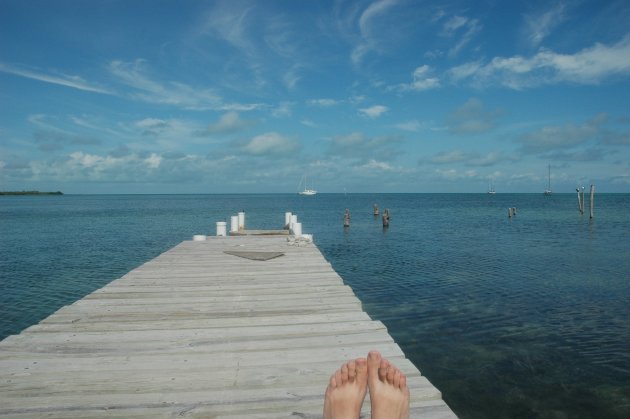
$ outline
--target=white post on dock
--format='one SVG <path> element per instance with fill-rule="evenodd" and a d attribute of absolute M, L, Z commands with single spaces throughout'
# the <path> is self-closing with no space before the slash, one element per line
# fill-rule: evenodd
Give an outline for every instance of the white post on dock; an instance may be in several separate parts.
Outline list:
<path fill-rule="evenodd" d="M 193 237 L 193 241 L 206 241 L 207 237 L 206 235 L 194 235 Z"/>
<path fill-rule="evenodd" d="M 295 237 L 296 238 L 300 238 L 302 235 L 302 223 L 297 223 L 297 222 L 292 224 L 292 232 Z"/>
<path fill-rule="evenodd" d="M 291 212 L 285 212 L 285 216 L 284 229 L 289 229 L 290 227 L 291 220 L 292 214 Z"/>
<path fill-rule="evenodd" d="M 244 230 L 245 228 L 245 212 L 241 211 L 243 212 L 238 212 L 238 230 Z"/>
<path fill-rule="evenodd" d="M 216 222 L 216 236 L 226 236 L 226 227 L 227 223 L 224 221 L 220 222 Z"/>
<path fill-rule="evenodd" d="M 230 233 L 238 232 L 239 228 L 239 224 L 238 215 L 234 215 L 236 216 L 231 216 L 230 229 Z"/>
<path fill-rule="evenodd" d="M 289 230 L 291 230 L 293 229 L 293 225 L 297 223 L 298 221 L 298 216 L 296 214 L 292 214 L 291 217 L 289 224 Z"/>

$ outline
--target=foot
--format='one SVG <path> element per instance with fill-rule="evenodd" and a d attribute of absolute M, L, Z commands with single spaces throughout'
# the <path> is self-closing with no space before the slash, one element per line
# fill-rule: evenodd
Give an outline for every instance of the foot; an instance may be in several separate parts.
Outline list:
<path fill-rule="evenodd" d="M 370 394 L 371 403 L 372 419 L 405 419 L 409 418 L 409 390 L 407 386 L 405 375 L 397 368 L 387 360 L 382 358 L 381 354 L 375 350 L 369 353 L 367 360 L 368 378 L 368 386 Z"/>
<path fill-rule="evenodd" d="M 342 365 L 331 377 L 325 393 L 324 412 L 323 419 L 358 419 L 360 416 L 361 409 L 367 390 L 367 362 L 365 358 L 360 358 L 350 361 Z"/>

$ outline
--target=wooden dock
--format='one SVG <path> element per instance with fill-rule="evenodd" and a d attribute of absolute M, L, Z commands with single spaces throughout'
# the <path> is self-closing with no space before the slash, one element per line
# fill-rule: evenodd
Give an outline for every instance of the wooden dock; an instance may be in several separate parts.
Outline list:
<path fill-rule="evenodd" d="M 291 246 L 286 237 L 243 236 L 239 237 L 211 237 L 205 241 L 186 241 L 71 305 L 64 307 L 40 323 L 0 342 L 0 417 L 90 418 L 95 417 L 321 418 L 324 391 L 331 374 L 346 360 L 366 355 L 372 349 L 378 350 L 408 375 L 411 394 L 411 417 L 449 418 L 456 417 L 441 398 L 441 394 L 404 355 L 381 322 L 373 320 L 362 310 L 361 303 L 313 244 Z M 253 260 L 241 257 L 233 252 L 263 252 L 259 256 L 277 252 L 283 255 L 267 260 Z M 362 411 L 369 418 L 369 395 Z"/>

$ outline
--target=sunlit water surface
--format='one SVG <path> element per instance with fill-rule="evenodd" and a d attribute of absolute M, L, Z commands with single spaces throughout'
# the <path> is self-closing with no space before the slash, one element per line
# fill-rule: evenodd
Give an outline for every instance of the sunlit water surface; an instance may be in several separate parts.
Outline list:
<path fill-rule="evenodd" d="M 43 196 L 0 197 L 0 338 L 16 333 L 196 234 L 214 234 L 214 221 L 227 220 L 239 210 L 246 210 L 249 228 L 281 228 L 285 211 L 297 212 L 305 233 L 313 233 L 318 247 L 364 304 L 364 309 L 373 317 L 384 322 L 405 353 L 440 390 L 452 409 L 462 418 L 531 417 L 568 418 L 585 417 L 630 418 L 630 194 L 597 194 L 594 220 L 577 212 L 577 198 L 569 193 L 546 197 L 540 194 L 320 194 L 311 198 L 292 195 L 189 195 Z M 381 220 L 372 215 L 372 204 L 391 211 L 390 227 L 383 230 Z M 351 227 L 343 229 L 344 209 L 351 210 Z M 517 207 L 517 217 L 507 218 L 507 208 Z"/>

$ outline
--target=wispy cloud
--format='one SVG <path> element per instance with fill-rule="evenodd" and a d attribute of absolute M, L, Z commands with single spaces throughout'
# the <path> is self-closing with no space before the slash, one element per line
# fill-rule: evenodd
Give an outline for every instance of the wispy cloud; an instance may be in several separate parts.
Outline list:
<path fill-rule="evenodd" d="M 8 64 L 0 63 L 0 72 L 6 73 L 47 83 L 59 85 L 76 89 L 89 92 L 112 95 L 113 92 L 103 87 L 88 82 L 79 76 L 73 75 L 56 74 L 54 75 L 44 73 L 40 71 L 35 71 Z"/>
<path fill-rule="evenodd" d="M 551 6 L 552 7 L 542 12 L 524 15 L 524 31 L 527 41 L 532 47 L 536 47 L 540 45 L 546 37 L 548 37 L 554 29 L 564 21 L 565 17 L 566 5 L 561 2 Z"/>
<path fill-rule="evenodd" d="M 224 103 L 222 98 L 212 89 L 194 87 L 180 82 L 170 81 L 165 82 L 153 79 L 147 73 L 147 64 L 145 60 L 138 59 L 133 62 L 112 61 L 109 66 L 110 72 L 126 85 L 134 90 L 129 94 L 132 98 L 149 103 L 171 105 L 193 110 L 249 111 L 262 107 L 263 105 L 255 104 Z"/>
<path fill-rule="evenodd" d="M 352 62 L 356 65 L 360 64 L 366 54 L 378 48 L 378 33 L 374 30 L 375 22 L 387 12 L 391 8 L 397 4 L 397 0 L 377 0 L 370 4 L 361 14 L 358 21 L 360 32 L 360 42 L 352 49 L 351 58 Z"/>
<path fill-rule="evenodd" d="M 484 63 L 479 61 L 466 63 L 451 69 L 448 74 L 454 82 L 468 82 L 479 87 L 499 84 L 516 90 L 544 85 L 562 83 L 598 84 L 607 78 L 615 76 L 630 76 L 630 35 L 626 35 L 622 40 L 610 46 L 597 43 L 574 54 L 560 54 L 547 49 L 542 49 L 530 58 L 520 56 L 508 57 L 495 57 L 490 62 Z"/>
<path fill-rule="evenodd" d="M 234 47 L 246 54 L 251 55 L 255 53 L 255 46 L 249 36 L 248 31 L 250 26 L 249 21 L 253 14 L 254 6 L 242 7 L 242 2 L 232 2 L 220 1 L 214 3 L 213 7 L 208 11 L 202 27 L 201 32 L 215 35 L 221 38 Z"/>
<path fill-rule="evenodd" d="M 448 53 L 449 57 L 455 57 L 462 51 L 465 46 L 469 44 L 482 29 L 482 26 L 477 19 L 473 19 L 463 16 L 453 16 L 444 23 L 441 34 L 442 36 L 455 39 L 455 44 L 450 49 Z"/>

